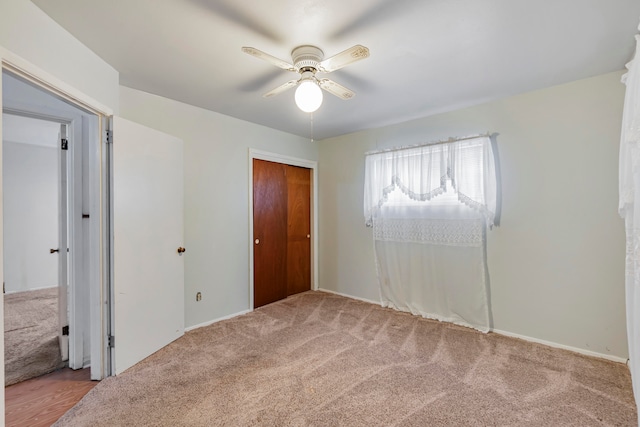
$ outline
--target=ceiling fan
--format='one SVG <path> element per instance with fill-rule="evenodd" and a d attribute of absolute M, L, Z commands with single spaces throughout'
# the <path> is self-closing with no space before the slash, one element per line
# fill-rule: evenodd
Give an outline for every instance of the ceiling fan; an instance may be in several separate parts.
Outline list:
<path fill-rule="evenodd" d="M 352 99 L 356 94 L 349 89 L 327 78 L 318 79 L 315 73 L 329 73 L 344 67 L 355 62 L 369 57 L 369 49 L 361 45 L 356 45 L 325 60 L 323 50 L 315 46 L 309 45 L 302 45 L 293 49 L 291 54 L 293 65 L 253 47 L 242 47 L 243 52 L 261 59 L 285 70 L 300 73 L 300 78 L 289 81 L 263 95 L 266 98 L 277 95 L 298 85 L 295 96 L 296 103 L 303 112 L 312 112 L 317 110 L 322 102 L 322 92 L 320 88 L 344 100 Z"/>

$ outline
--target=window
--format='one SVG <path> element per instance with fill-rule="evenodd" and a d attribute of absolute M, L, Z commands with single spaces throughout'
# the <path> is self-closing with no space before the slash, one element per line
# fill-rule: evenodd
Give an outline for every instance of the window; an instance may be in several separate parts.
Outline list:
<path fill-rule="evenodd" d="M 444 143 L 388 150 L 366 155 L 364 210 L 365 222 L 370 226 L 383 207 L 410 207 L 414 208 L 422 207 L 426 215 L 430 212 L 440 208 L 468 206 L 486 218 L 488 226 L 494 226 L 496 207 L 496 180 L 494 156 L 489 136 L 483 136 Z"/>
<path fill-rule="evenodd" d="M 485 332 L 491 328 L 488 299 L 488 277 L 485 258 L 485 228 L 494 224 L 496 208 L 496 181 L 495 164 L 490 137 L 485 136 L 423 146 L 396 149 L 366 154 L 364 212 L 366 224 L 372 226 L 377 269 L 382 305 L 424 316 L 475 328 Z"/>

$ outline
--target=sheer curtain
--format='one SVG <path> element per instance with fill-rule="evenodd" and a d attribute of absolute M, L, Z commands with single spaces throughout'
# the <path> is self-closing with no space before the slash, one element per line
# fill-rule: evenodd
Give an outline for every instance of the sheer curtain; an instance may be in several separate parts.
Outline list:
<path fill-rule="evenodd" d="M 486 267 L 485 239 L 487 226 L 493 226 L 496 212 L 496 178 L 493 152 L 490 137 L 485 136 L 444 143 L 371 153 L 366 156 L 364 209 L 365 222 L 373 228 L 374 244 L 382 305 L 424 316 L 475 328 L 485 332 L 491 327 L 488 297 L 488 275 Z"/>
<path fill-rule="evenodd" d="M 640 65 L 638 61 L 640 48 L 640 36 L 636 35 L 636 48 L 635 59 L 627 65 L 628 71 L 623 78 L 626 88 L 621 135 L 619 165 L 619 213 L 625 219 L 626 239 L 626 274 L 625 278 L 626 300 L 627 330 L 629 353 L 629 362 L 635 399 L 640 407 L 640 206 L 636 206 L 635 202 L 640 200 Z"/>

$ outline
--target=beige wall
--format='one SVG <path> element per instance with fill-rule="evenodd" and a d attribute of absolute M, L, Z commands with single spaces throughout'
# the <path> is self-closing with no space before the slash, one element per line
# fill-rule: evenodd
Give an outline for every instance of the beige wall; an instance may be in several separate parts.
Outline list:
<path fill-rule="evenodd" d="M 120 96 L 122 117 L 179 137 L 184 140 L 185 200 L 185 246 L 187 250 L 185 260 L 185 326 L 190 327 L 249 309 L 249 252 L 252 248 L 249 241 L 249 172 L 248 149 L 252 148 L 304 159 L 317 160 L 317 144 L 306 139 L 226 116 L 196 107 L 122 86 Z M 202 301 L 195 302 L 196 292 L 202 292 Z"/>
<path fill-rule="evenodd" d="M 375 148 L 407 145 L 490 131 L 498 133 L 497 142 L 501 166 L 503 203 L 501 225 L 488 233 L 487 243 L 492 303 L 495 329 L 612 356 L 627 358 L 624 293 L 624 263 L 625 245 L 623 223 L 617 213 L 617 161 L 624 88 L 620 81 L 621 72 L 616 72 L 469 108 L 397 125 L 356 133 L 319 142 L 320 287 L 373 301 L 379 300 L 370 229 L 365 228 L 362 211 L 363 199 L 364 153 Z"/>
<path fill-rule="evenodd" d="M 624 227 L 616 212 L 617 151 L 623 94 L 618 72 L 450 113 L 322 141 L 317 147 L 308 140 L 130 89 L 118 89 L 118 73 L 27 0 L 2 0 L 0 7 L 0 46 L 32 63 L 76 89 L 130 119 L 180 137 L 185 140 L 185 166 L 186 272 L 186 326 L 190 326 L 248 309 L 248 147 L 252 147 L 296 157 L 319 160 L 320 210 L 320 287 L 375 301 L 378 297 L 370 230 L 364 227 L 362 213 L 363 155 L 369 149 L 418 143 L 454 136 L 489 131 L 499 132 L 498 145 L 502 167 L 503 201 L 503 225 L 488 234 L 488 254 L 495 328 L 609 355 L 627 357 L 624 321 Z M 197 291 L 203 292 L 203 301 L 197 304 L 194 297 Z"/>

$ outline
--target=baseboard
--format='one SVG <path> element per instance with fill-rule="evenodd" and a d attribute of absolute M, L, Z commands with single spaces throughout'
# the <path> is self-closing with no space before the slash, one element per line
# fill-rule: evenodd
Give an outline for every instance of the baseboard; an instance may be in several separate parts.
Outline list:
<path fill-rule="evenodd" d="M 50 286 L 46 286 L 35 288 L 34 288 L 23 290 L 9 291 L 5 292 L 5 295 L 15 294 L 17 293 L 26 292 L 43 290 L 47 289 L 58 288 L 58 286 L 57 285 L 54 285 Z"/>
<path fill-rule="evenodd" d="M 555 348 L 563 349 L 587 356 L 599 358 L 620 363 L 628 364 L 628 359 L 617 356 L 610 355 L 566 345 L 527 336 L 497 329 L 492 329 L 491 332 L 497 334 L 540 344 Z M 219 322 L 252 312 L 253 310 L 250 309 L 202 323 L 185 328 L 185 332 L 187 332 Z M 380 302 L 358 297 L 327 289 L 319 288 L 318 291 L 325 292 L 377 305 L 380 305 Z"/>
<path fill-rule="evenodd" d="M 491 332 L 509 337 L 521 339 L 527 341 L 549 346 L 549 347 L 562 349 L 574 352 L 580 354 L 626 364 L 628 363 L 628 359 L 620 357 L 583 349 L 566 345 L 540 339 L 519 334 L 496 329 L 492 329 Z M 319 291 L 325 292 L 378 305 L 380 305 L 380 301 L 374 301 L 346 294 L 331 290 L 319 288 Z"/>
<path fill-rule="evenodd" d="M 190 326 L 185 328 L 184 331 L 187 332 L 204 327 L 208 326 L 221 321 L 226 320 L 242 315 L 252 312 L 253 310 L 249 309 L 222 317 L 218 318 L 205 322 L 196 325 Z"/>
<path fill-rule="evenodd" d="M 540 344 L 555 348 L 563 349 L 584 355 L 608 360 L 620 363 L 628 364 L 628 359 L 620 357 L 583 349 L 553 342 L 505 331 L 494 329 L 490 332 L 509 337 L 518 338 L 523 340 Z"/>
<path fill-rule="evenodd" d="M 325 292 L 341 296 L 348 298 L 357 300 L 377 305 L 381 305 L 380 301 L 375 301 L 364 298 L 354 296 L 335 291 L 321 288 L 318 289 L 318 291 Z"/>

